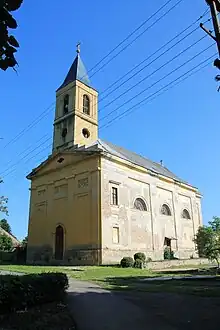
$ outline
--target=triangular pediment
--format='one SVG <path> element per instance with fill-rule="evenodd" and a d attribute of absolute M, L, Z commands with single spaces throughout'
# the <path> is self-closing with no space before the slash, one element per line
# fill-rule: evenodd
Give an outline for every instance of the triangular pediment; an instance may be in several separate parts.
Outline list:
<path fill-rule="evenodd" d="M 36 176 L 40 176 L 50 172 L 56 171 L 68 166 L 76 164 L 85 160 L 97 153 L 97 151 L 87 152 L 89 151 L 82 151 L 76 150 L 78 151 L 64 152 L 60 152 L 56 154 L 52 154 L 52 155 L 48 157 L 48 159 L 41 163 L 39 166 L 32 170 L 32 171 L 26 178 L 31 179 Z"/>

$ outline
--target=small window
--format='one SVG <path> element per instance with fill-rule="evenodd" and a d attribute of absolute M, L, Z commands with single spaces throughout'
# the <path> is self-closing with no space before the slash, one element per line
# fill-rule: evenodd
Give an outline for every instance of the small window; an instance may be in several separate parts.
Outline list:
<path fill-rule="evenodd" d="M 181 217 L 182 215 L 182 218 L 186 219 L 190 219 L 190 215 L 187 209 L 184 209 L 182 212 Z"/>
<path fill-rule="evenodd" d="M 114 187 L 112 187 L 112 204 L 114 205 L 118 205 L 118 188 Z"/>
<path fill-rule="evenodd" d="M 112 235 L 112 239 L 114 244 L 118 244 L 119 242 L 119 227 L 118 226 L 114 226 L 113 228 Z"/>
<path fill-rule="evenodd" d="M 83 95 L 83 113 L 86 113 L 84 114 L 90 115 L 90 101 L 88 96 L 87 95 Z"/>
<path fill-rule="evenodd" d="M 162 215 L 171 216 L 171 211 L 168 205 L 164 204 L 163 204 L 161 208 L 161 213 Z"/>
<path fill-rule="evenodd" d="M 82 133 L 85 138 L 89 138 L 90 134 L 89 130 L 87 128 L 83 128 L 82 131 Z"/>
<path fill-rule="evenodd" d="M 64 98 L 64 105 L 63 112 L 64 114 L 68 113 L 69 107 L 69 96 L 67 93 Z"/>
<path fill-rule="evenodd" d="M 134 203 L 134 208 L 141 211 L 147 211 L 146 203 L 145 203 L 143 199 L 139 198 L 137 198 Z"/>

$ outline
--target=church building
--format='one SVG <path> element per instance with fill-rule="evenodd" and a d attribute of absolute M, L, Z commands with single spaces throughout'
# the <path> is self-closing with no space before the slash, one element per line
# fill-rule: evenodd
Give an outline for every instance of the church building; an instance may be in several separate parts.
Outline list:
<path fill-rule="evenodd" d="M 164 249 L 167 247 L 173 251 L 175 256 L 179 258 L 189 258 L 196 255 L 195 246 L 193 239 L 198 227 L 202 225 L 201 202 L 201 195 L 196 187 L 189 184 L 178 177 L 161 164 L 150 160 L 130 151 L 106 141 L 101 140 L 98 136 L 98 92 L 93 88 L 80 56 L 78 48 L 76 57 L 65 79 L 56 92 L 56 104 L 53 139 L 53 149 L 51 155 L 30 173 L 27 177 L 31 182 L 30 210 L 28 232 L 28 262 L 48 261 L 56 259 L 58 263 L 97 265 L 113 263 L 119 263 L 123 256 L 132 256 L 137 252 L 143 252 L 153 260 L 162 260 L 164 256 Z"/>

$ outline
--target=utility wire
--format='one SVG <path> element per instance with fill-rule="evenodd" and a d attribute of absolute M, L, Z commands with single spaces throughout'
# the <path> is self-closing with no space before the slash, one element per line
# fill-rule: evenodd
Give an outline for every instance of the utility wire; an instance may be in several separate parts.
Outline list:
<path fill-rule="evenodd" d="M 155 55 L 162 50 L 172 42 L 183 34 L 193 26 L 201 19 L 199 18 L 175 36 L 149 56 L 142 61 L 137 65 L 126 73 L 121 77 L 110 85 L 104 91 L 99 94 L 103 94 L 114 86 L 124 78 Z M 116 90 L 120 87 L 122 86 L 133 77 L 161 57 L 171 50 L 176 46 L 187 38 L 200 28 L 198 27 L 197 27 L 189 33 L 165 51 L 162 53 L 151 62 L 149 63 L 144 67 L 126 80 L 121 84 L 111 91 L 109 93 L 99 100 L 99 103 L 109 96 L 110 95 Z"/>
<path fill-rule="evenodd" d="M 144 105 L 152 101 L 166 92 L 178 85 L 205 68 L 213 62 L 209 60 L 215 57 L 217 53 L 216 53 L 198 64 L 189 70 L 158 90 L 147 97 L 143 100 L 137 104 L 131 107 L 125 111 L 121 114 L 117 116 L 107 123 L 100 128 L 101 129 L 107 128 L 113 124 L 116 120 L 120 120 L 124 117 L 128 115 L 132 112 L 137 110 Z M 38 154 L 36 154 L 28 160 L 25 162 L 27 162 L 31 159 L 36 157 L 36 156 L 47 148 L 52 145 L 50 145 L 45 148 L 41 150 Z M 15 171 L 17 169 L 13 169 L 10 173 L 6 174 L 8 175 Z M 44 159 L 45 157 L 38 160 L 40 161 Z"/>
<path fill-rule="evenodd" d="M 46 146 L 46 147 L 42 149 L 36 154 L 31 157 L 24 162 L 25 164 L 30 161 L 30 160 L 34 158 L 45 150 L 46 150 L 50 147 L 52 146 L 51 142 L 50 144 Z M 16 168 L 13 169 L 5 175 L 3 176 L 4 178 L 11 174 L 12 173 L 16 171 Z M 15 164 L 17 165 L 20 161 L 19 161 Z"/>
<path fill-rule="evenodd" d="M 11 166 L 7 168 L 7 169 L 2 172 L 1 173 L 1 177 L 2 175 L 5 176 L 3 177 L 8 176 L 6 175 L 8 174 L 4 175 L 3 174 L 6 172 L 17 165 L 19 163 L 25 159 L 32 153 L 43 145 L 48 141 L 51 140 L 51 137 L 48 138 L 42 143 L 38 145 L 32 150 L 26 154 L 26 155 L 21 158 L 15 163 Z"/>
<path fill-rule="evenodd" d="M 109 127 L 111 123 L 115 122 L 114 121 L 122 119 L 125 116 L 132 112 L 136 107 L 141 106 L 147 101 L 159 93 L 165 88 L 165 89 L 169 88 L 172 84 L 177 82 L 178 80 L 183 78 L 197 68 L 216 56 L 217 52 L 216 54 L 211 56 L 205 60 L 201 62 L 197 65 L 180 76 L 172 81 L 155 92 L 145 98 L 144 99 L 133 106 L 126 110 L 121 114 L 120 114 L 101 127 L 99 128 L 101 129 Z M 186 78 L 182 80 L 185 80 L 189 78 Z M 206 67 L 209 63 L 205 65 Z M 200 69 L 196 71 L 200 71 Z M 192 74 L 188 76 L 190 77 Z M 213 43 L 212 45 L 214 45 Z"/>
<path fill-rule="evenodd" d="M 17 157 L 22 156 L 22 155 L 33 147 L 33 142 L 31 146 L 30 144 L 30 146 L 26 148 L 21 152 L 14 157 Z M 49 136 L 49 134 L 45 134 L 45 135 L 41 137 L 41 138 L 36 141 L 37 143 L 41 141 L 48 136 Z M 15 160 L 13 159 L 12 159 L 3 166 L 7 166 Z"/>
<path fill-rule="evenodd" d="M 54 101 L 50 106 L 37 117 L 34 121 L 25 128 L 6 144 L 3 148 L 5 148 L 14 143 L 27 132 L 32 128 L 35 126 L 44 118 L 50 113 L 51 109 L 48 109 L 55 105 Z M 119 47 L 126 41 L 135 33 L 149 21 L 154 17 L 173 0 L 169 0 L 153 14 L 146 20 L 137 28 L 132 32 L 124 39 L 112 50 L 99 61 L 93 68 L 88 71 L 89 72 L 91 71 L 107 58 L 107 57 Z M 108 64 L 123 51 L 129 46 L 133 43 L 141 36 L 157 23 L 170 12 L 181 2 L 184 0 L 180 0 L 172 7 L 159 18 L 150 26 L 146 29 L 139 35 L 121 50 L 112 58 L 94 73 L 93 73 L 91 77 L 93 76 L 106 66 Z"/>
<path fill-rule="evenodd" d="M 101 121 L 106 118 L 110 116 L 113 113 L 128 103 L 132 101 L 136 98 L 142 94 L 146 91 L 150 89 L 163 80 L 181 68 L 190 62 L 203 53 L 212 47 L 215 43 L 213 43 L 207 47 L 185 62 L 158 80 L 154 83 L 149 86 L 131 98 L 115 109 L 110 112 L 102 118 L 99 120 Z M 170 63 L 178 56 L 176 56 L 171 60 L 166 63 Z M 162 65 L 159 69 L 155 70 L 158 71 L 163 67 L 166 65 Z M 145 77 L 147 78 L 142 79 L 142 81 L 148 78 L 149 76 Z M 187 48 L 192 47 L 192 45 Z M 150 76 L 155 72 L 155 71 L 154 71 Z M 186 50 L 182 51 L 185 52 Z"/>
<path fill-rule="evenodd" d="M 161 20 L 165 17 L 180 4 L 183 0 L 180 0 L 167 11 L 157 19 L 148 27 L 143 31 L 134 39 L 128 44 L 125 46 L 117 53 L 105 63 L 97 70 L 96 69 L 95 73 L 90 76 L 90 78 L 94 76 L 96 74 L 112 61 L 114 59 L 131 45 L 145 33 L 155 25 Z M 153 15 L 154 16 L 166 5 L 170 2 L 169 0 L 167 4 L 166 4 Z"/>
<path fill-rule="evenodd" d="M 110 105 L 114 102 L 119 99 L 130 91 L 139 85 L 144 81 L 153 75 L 160 70 L 165 67 L 176 59 L 183 54 L 189 50 L 205 38 L 208 36 L 206 35 L 205 35 L 189 46 L 169 60 L 157 69 L 150 74 L 145 77 L 134 85 L 128 89 L 112 100 L 103 107 L 100 111 L 104 109 Z M 165 52 L 160 55 L 155 59 L 149 63 L 140 70 L 133 75 L 129 78 L 122 84 L 118 87 L 121 87 L 125 83 L 134 77 L 148 67 L 167 52 L 166 50 Z M 169 50 L 171 49 L 179 43 L 180 41 L 173 46 L 169 48 Z M 189 35 L 193 33 L 193 31 L 189 34 Z M 188 36 L 187 34 L 186 38 Z M 185 39 L 185 38 L 186 37 L 182 38 Z"/>
<path fill-rule="evenodd" d="M 3 147 L 4 148 L 14 143 L 20 138 L 27 132 L 32 128 L 35 126 L 51 112 L 54 108 L 55 102 L 52 102 L 50 106 L 39 115 L 36 119 L 20 132 Z M 199 18 L 188 27 L 184 30 L 178 35 L 172 39 L 166 44 L 163 47 L 164 47 L 167 45 L 187 30 L 192 26 L 198 21 L 207 15 L 207 9 Z M 107 90 L 113 86 L 118 82 L 125 76 L 127 75 L 134 70 L 135 70 L 136 66 L 135 68 L 131 70 L 125 75 L 118 80 L 102 92 L 101 94 L 107 91 Z M 119 47 L 119 45 L 115 47 L 108 55 L 112 52 Z M 160 49 L 159 49 L 153 54 L 150 57 L 154 55 L 162 49 L 162 47 Z M 163 9 L 168 3 L 172 0 L 170 0 L 162 7 L 160 8 Z M 120 45 L 126 40 L 124 39 L 125 40 L 121 42 Z M 104 58 L 103 59 L 98 62 L 101 63 Z M 141 23 L 143 24 L 139 26 L 142 27 L 144 23 Z M 90 70 L 88 71 L 90 71 L 94 69 L 94 67 Z M 141 62 L 138 66 L 142 64 Z M 103 100 L 102 98 L 99 102 Z M 106 54 L 105 59 L 107 56 Z M 63 92 L 61 95 L 64 94 Z M 51 109 L 49 108 L 54 107 Z M 106 98 L 108 96 L 107 94 Z M 97 62 L 97 64 L 96 67 L 98 64 Z"/>

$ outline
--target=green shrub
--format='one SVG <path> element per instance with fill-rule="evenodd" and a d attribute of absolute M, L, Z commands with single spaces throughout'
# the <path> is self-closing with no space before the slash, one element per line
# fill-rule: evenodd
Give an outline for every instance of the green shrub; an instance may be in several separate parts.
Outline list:
<path fill-rule="evenodd" d="M 134 256 L 134 260 L 136 261 L 138 259 L 143 261 L 144 263 L 146 261 L 146 257 L 145 253 L 139 252 L 137 253 L 135 253 Z"/>
<path fill-rule="evenodd" d="M 123 257 L 120 263 L 121 265 L 121 267 L 126 268 L 133 267 L 134 263 L 134 261 L 132 257 Z"/>
<path fill-rule="evenodd" d="M 152 262 L 152 258 L 148 257 L 146 261 L 147 262 Z"/>
<path fill-rule="evenodd" d="M 167 260 L 171 260 L 176 259 L 174 256 L 174 252 L 168 247 L 167 246 L 164 250 L 164 259 Z"/>
<path fill-rule="evenodd" d="M 134 268 L 140 268 L 141 269 L 145 267 L 145 262 L 144 261 L 140 259 L 136 259 L 134 263 Z"/>
<path fill-rule="evenodd" d="M 68 279 L 66 275 L 62 273 L 43 273 L 39 274 L 32 274 L 20 276 L 12 275 L 0 275 L 0 313 L 6 313 L 11 312 L 17 310 L 21 310 L 27 307 L 45 303 L 54 301 L 58 301 L 63 298 L 64 293 L 68 287 Z"/>

